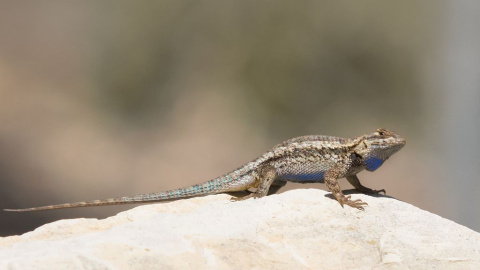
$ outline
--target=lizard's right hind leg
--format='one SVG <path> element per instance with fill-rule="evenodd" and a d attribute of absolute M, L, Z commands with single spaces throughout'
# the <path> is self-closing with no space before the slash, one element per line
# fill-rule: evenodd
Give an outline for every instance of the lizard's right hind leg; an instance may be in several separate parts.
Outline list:
<path fill-rule="evenodd" d="M 272 184 L 277 177 L 277 173 L 275 168 L 271 165 L 267 165 L 262 167 L 257 170 L 255 177 L 255 187 L 257 187 L 256 191 L 246 196 L 242 197 L 232 197 L 230 201 L 240 201 L 245 200 L 251 198 L 260 198 L 266 196 Z"/>

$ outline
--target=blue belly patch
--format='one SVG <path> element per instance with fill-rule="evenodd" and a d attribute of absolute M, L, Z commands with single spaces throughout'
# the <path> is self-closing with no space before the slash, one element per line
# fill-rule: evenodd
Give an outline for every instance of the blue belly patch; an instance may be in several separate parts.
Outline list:
<path fill-rule="evenodd" d="M 365 160 L 366 168 L 369 171 L 374 171 L 378 169 L 383 163 L 384 161 L 381 159 L 373 156 L 371 157 L 370 157 Z"/>
<path fill-rule="evenodd" d="M 309 173 L 299 174 L 286 174 L 280 177 L 280 178 L 288 180 L 294 182 L 323 182 L 325 173 L 324 171 L 320 171 L 320 172 Z"/>

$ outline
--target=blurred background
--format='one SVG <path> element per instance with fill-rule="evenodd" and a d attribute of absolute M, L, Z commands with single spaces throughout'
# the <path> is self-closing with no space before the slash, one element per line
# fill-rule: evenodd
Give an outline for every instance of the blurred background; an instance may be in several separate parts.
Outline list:
<path fill-rule="evenodd" d="M 407 145 L 374 173 L 362 172 L 359 177 L 364 185 L 376 189 L 386 188 L 388 195 L 480 231 L 480 142 L 480 30 L 480 4 L 474 0 L 446 1 L 180 1 L 2 1 L 0 5 L 0 208 L 19 208 L 155 192 L 202 182 L 225 173 L 253 159 L 279 142 L 295 136 L 318 134 L 352 137 L 371 132 L 380 127 L 393 129 L 407 139 Z M 0 213 L 0 236 L 19 234 L 59 219 L 87 217 L 104 218 L 135 206 L 131 205 L 22 213 Z M 325 188 L 323 184 L 305 185 L 289 183 L 282 191 L 294 188 Z M 346 180 L 340 180 L 343 190 L 352 188 Z"/>

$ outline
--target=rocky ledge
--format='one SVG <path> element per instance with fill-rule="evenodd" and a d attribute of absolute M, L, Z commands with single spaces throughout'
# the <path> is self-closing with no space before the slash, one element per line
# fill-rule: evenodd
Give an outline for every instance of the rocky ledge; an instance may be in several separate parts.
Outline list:
<path fill-rule="evenodd" d="M 300 189 L 258 199 L 231 203 L 228 195 L 217 195 L 160 204 L 144 205 L 103 220 L 83 219 L 62 220 L 45 225 L 31 232 L 18 236 L 0 238 L 0 269 L 273 269 L 480 269 L 480 234 L 461 225 L 387 196 L 369 196 L 353 193 L 352 198 L 359 198 L 369 203 L 364 212 L 348 207 L 342 208 L 326 191 L 311 189 Z"/>

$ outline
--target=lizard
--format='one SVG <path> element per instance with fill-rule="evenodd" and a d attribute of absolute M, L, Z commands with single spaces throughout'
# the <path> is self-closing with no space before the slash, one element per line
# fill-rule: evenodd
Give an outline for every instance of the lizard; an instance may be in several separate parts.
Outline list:
<path fill-rule="evenodd" d="M 226 174 L 203 183 L 167 191 L 107 199 L 52 205 L 21 209 L 4 209 L 4 211 L 20 212 L 82 207 L 170 201 L 185 198 L 222 193 L 234 194 L 240 192 L 248 192 L 248 195 L 240 197 L 232 197 L 230 201 L 240 201 L 251 198 L 260 198 L 275 193 L 289 181 L 301 183 L 325 183 L 329 190 L 342 207 L 346 205 L 362 210 L 368 204 L 359 199 L 352 200 L 350 195 L 344 196 L 337 179 L 345 178 L 358 191 L 365 194 L 377 194 L 381 192 L 385 193 L 385 189 L 373 190 L 362 185 L 356 175 L 363 170 L 375 171 L 391 156 L 402 148 L 406 143 L 404 138 L 390 130 L 379 128 L 375 132 L 352 138 L 343 138 L 331 136 L 317 135 L 301 136 L 284 141 L 250 162 Z"/>

